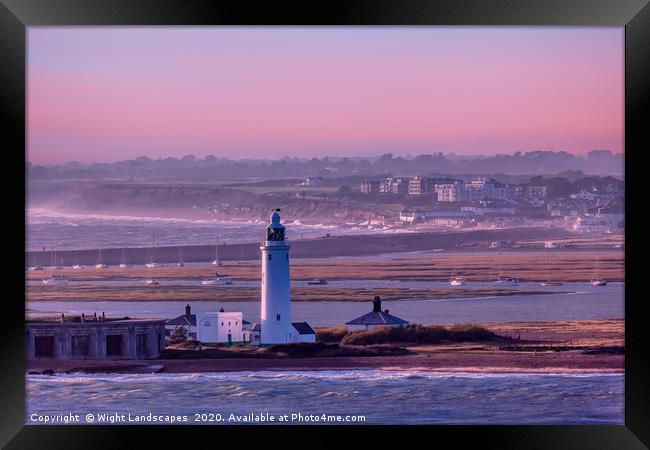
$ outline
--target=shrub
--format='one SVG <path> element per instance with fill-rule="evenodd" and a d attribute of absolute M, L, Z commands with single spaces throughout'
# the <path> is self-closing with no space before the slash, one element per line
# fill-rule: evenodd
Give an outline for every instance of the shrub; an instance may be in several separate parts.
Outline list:
<path fill-rule="evenodd" d="M 340 343 L 343 345 L 365 345 L 399 343 L 418 344 L 432 344 L 444 341 L 469 342 L 490 340 L 495 339 L 500 337 L 484 328 L 472 325 L 458 325 L 447 327 L 432 325 L 411 324 L 403 327 L 379 327 L 368 330 L 363 330 L 351 332 L 344 336 Z"/>
<path fill-rule="evenodd" d="M 343 338 L 348 332 L 346 326 L 342 326 L 338 327 L 328 327 L 316 328 L 316 336 L 317 342 L 330 343 L 340 343 Z"/>

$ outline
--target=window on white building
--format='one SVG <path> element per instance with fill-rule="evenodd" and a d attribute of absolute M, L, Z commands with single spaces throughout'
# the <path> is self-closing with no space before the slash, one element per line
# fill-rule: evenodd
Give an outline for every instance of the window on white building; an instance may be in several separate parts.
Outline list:
<path fill-rule="evenodd" d="M 276 320 L 279 321 L 281 320 L 281 315 L 279 314 L 276 315 Z"/>

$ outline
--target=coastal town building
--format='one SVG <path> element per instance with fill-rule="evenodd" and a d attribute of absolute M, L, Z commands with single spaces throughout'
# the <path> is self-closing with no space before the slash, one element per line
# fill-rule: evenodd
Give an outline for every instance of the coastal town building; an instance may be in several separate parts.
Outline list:
<path fill-rule="evenodd" d="M 293 322 L 292 325 L 298 337 L 297 336 L 296 342 L 312 342 L 310 343 L 316 342 L 316 333 L 314 329 L 306 322 Z"/>
<path fill-rule="evenodd" d="M 488 179 L 484 177 L 479 177 L 469 181 L 464 181 L 458 180 L 437 184 L 435 188 L 438 202 L 468 202 L 489 199 L 504 200 L 514 198 L 515 192 L 512 187 L 499 183 L 492 179 Z"/>
<path fill-rule="evenodd" d="M 436 178 L 427 178 L 419 176 L 415 176 L 409 180 L 408 189 L 408 196 L 419 196 L 424 195 L 435 194 Z"/>
<path fill-rule="evenodd" d="M 467 218 L 471 215 L 469 212 L 461 210 L 430 210 L 414 209 L 416 210 L 405 209 L 400 212 L 400 221 L 410 223 L 427 222 L 433 219 L 448 219 L 446 218 L 461 219 Z"/>
<path fill-rule="evenodd" d="M 366 194 L 371 193 L 376 193 L 380 192 L 381 183 L 380 181 L 366 180 L 361 183 L 360 188 L 361 192 Z"/>
<path fill-rule="evenodd" d="M 438 202 L 456 202 L 461 201 L 461 188 L 462 181 L 452 181 L 450 182 L 442 183 L 435 185 L 435 191 L 437 198 Z"/>
<path fill-rule="evenodd" d="M 380 193 L 405 194 L 409 193 L 408 192 L 409 179 L 405 178 L 397 178 L 389 177 L 384 180 L 380 185 Z"/>
<path fill-rule="evenodd" d="M 247 342 L 247 333 L 244 333 L 243 326 L 243 312 L 226 312 L 222 309 L 217 312 L 204 312 L 196 314 L 197 332 L 197 340 L 202 343 L 225 343 L 229 344 Z"/>
<path fill-rule="evenodd" d="M 477 205 L 462 206 L 461 210 L 477 216 L 494 215 L 515 215 L 517 208 L 512 205 L 507 206 L 503 205 L 490 204 L 487 202 L 481 202 L 481 204 Z"/>
<path fill-rule="evenodd" d="M 323 177 L 319 176 L 315 176 L 313 177 L 307 177 L 301 184 L 301 186 L 310 187 L 319 187 L 323 185 Z"/>
<path fill-rule="evenodd" d="M 191 308 L 189 304 L 185 306 L 185 314 L 169 320 L 165 321 L 165 335 L 167 340 L 169 340 L 174 336 L 179 336 L 183 335 L 186 339 L 193 340 L 197 340 L 196 321 L 196 315 L 191 313 Z"/>
<path fill-rule="evenodd" d="M 512 188 L 514 193 L 515 197 L 533 199 L 531 198 L 542 199 L 546 199 L 548 192 L 548 186 L 538 185 L 527 185 L 517 185 Z"/>
<path fill-rule="evenodd" d="M 185 314 L 169 320 L 165 321 L 165 336 L 168 341 L 177 338 L 202 341 L 198 339 L 197 330 L 197 315 L 191 313 L 191 309 L 190 305 L 185 305 Z M 241 322 L 242 333 L 245 341 L 251 326 L 250 322 L 242 319 Z M 227 342 L 227 332 L 225 338 L 222 342 Z M 204 338 L 208 337 L 204 334 Z"/>
<path fill-rule="evenodd" d="M 346 323 L 348 331 L 369 330 L 378 327 L 399 327 L 407 325 L 409 322 L 393 315 L 389 314 L 389 310 L 381 311 L 381 301 L 379 296 L 375 296 L 373 302 L 373 310 L 366 314 L 350 321 Z"/>
<path fill-rule="evenodd" d="M 295 335 L 293 343 L 300 342 L 305 342 L 312 343 L 316 342 L 316 333 L 312 327 L 306 322 L 293 322 L 292 325 Z M 261 345 L 261 324 L 254 324 L 251 329 L 247 332 L 247 336 L 252 345 Z"/>
<path fill-rule="evenodd" d="M 257 323 L 253 325 L 248 334 L 250 342 L 254 345 L 260 345 L 261 343 L 261 324 Z"/>
<path fill-rule="evenodd" d="M 600 207 L 595 214 L 588 214 L 578 217 L 572 228 L 576 232 L 580 233 L 601 232 L 612 232 L 621 229 L 624 218 L 624 213 L 621 209 L 613 207 Z"/>
<path fill-rule="evenodd" d="M 165 347 L 165 321 L 160 320 L 107 319 L 103 316 L 88 318 L 84 316 L 66 319 L 62 313 L 61 319 L 55 320 L 40 319 L 26 321 L 26 355 L 28 359 L 43 358 L 91 360 L 153 359 L 158 357 Z"/>
<path fill-rule="evenodd" d="M 582 216 L 577 218 L 576 222 L 573 226 L 573 231 L 580 233 L 602 232 L 606 232 L 610 230 L 610 223 L 606 219 L 600 218 L 596 216 Z"/>

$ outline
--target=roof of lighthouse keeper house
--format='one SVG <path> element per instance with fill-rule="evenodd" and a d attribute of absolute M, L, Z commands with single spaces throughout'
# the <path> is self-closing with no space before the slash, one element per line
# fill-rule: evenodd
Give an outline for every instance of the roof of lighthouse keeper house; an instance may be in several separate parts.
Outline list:
<path fill-rule="evenodd" d="M 270 217 L 270 223 L 266 229 L 266 241 L 285 241 L 285 227 L 280 222 L 281 218 L 279 213 L 281 209 L 277 208 L 273 212 Z"/>
<path fill-rule="evenodd" d="M 373 310 L 368 313 L 346 323 L 349 331 L 362 330 L 366 330 L 380 326 L 397 327 L 407 325 L 409 322 L 398 317 L 390 314 L 388 309 L 381 311 L 381 301 L 379 296 L 375 296 L 373 300 Z"/>

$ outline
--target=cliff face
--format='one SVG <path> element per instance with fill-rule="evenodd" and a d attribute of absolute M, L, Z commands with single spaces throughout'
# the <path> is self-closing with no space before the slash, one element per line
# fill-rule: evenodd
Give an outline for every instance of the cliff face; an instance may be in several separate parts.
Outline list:
<path fill-rule="evenodd" d="M 53 190 L 41 186 L 31 190 L 29 201 L 30 207 L 48 208 L 68 212 L 115 215 L 157 216 L 166 217 L 235 220 L 266 220 L 271 208 L 281 208 L 287 220 L 299 220 L 304 223 L 330 223 L 361 222 L 381 217 L 385 215 L 395 215 L 398 208 L 381 205 L 371 205 L 348 201 L 326 196 L 309 197 L 282 190 L 258 193 L 243 189 L 193 185 L 167 185 L 105 184 L 97 185 L 71 184 L 66 189 L 59 187 Z"/>

